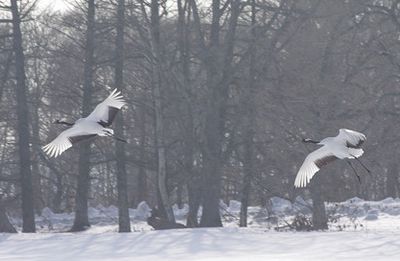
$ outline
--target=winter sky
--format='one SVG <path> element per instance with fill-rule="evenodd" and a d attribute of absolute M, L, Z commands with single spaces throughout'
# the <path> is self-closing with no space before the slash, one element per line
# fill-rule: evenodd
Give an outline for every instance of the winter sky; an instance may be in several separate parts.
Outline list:
<path fill-rule="evenodd" d="M 68 8 L 68 4 L 67 0 L 39 0 L 38 3 L 38 8 L 42 10 L 50 8 L 54 10 L 55 11 L 63 11 L 67 9 Z"/>

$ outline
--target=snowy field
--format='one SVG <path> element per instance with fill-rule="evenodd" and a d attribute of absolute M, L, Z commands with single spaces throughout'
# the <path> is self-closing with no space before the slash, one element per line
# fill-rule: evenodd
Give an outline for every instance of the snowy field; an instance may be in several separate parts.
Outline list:
<path fill-rule="evenodd" d="M 114 233 L 48 234 L 39 234 L 29 235 L 25 234 L 0 236 L 0 260 L 25 260 L 36 261 L 59 260 L 139 260 L 143 261 L 188 260 L 218 260 L 222 261 L 243 260 L 362 260 L 400 260 L 400 234 L 388 232 L 279 232 L 268 232 L 257 229 L 224 228 L 220 229 L 213 229 L 191 229 L 160 231 L 151 231 L 123 234 Z"/>
<path fill-rule="evenodd" d="M 90 209 L 90 216 L 93 226 L 83 233 L 62 233 L 72 224 L 73 214 L 55 214 L 46 208 L 37 219 L 39 232 L 35 234 L 0 234 L 0 260 L 30 260 L 34 261 L 61 260 L 138 260 L 155 261 L 164 260 L 217 260 L 221 261 L 246 260 L 400 260 L 400 199 L 388 199 L 377 202 L 369 202 L 355 198 L 339 204 L 327 203 L 327 212 L 331 213 L 331 221 L 329 231 L 319 232 L 296 232 L 285 228 L 285 224 L 289 223 L 296 213 L 309 214 L 307 203 L 299 198 L 296 204 L 275 197 L 267 208 L 253 207 L 249 208 L 250 224 L 249 228 L 237 228 L 237 218 L 240 202 L 231 201 L 229 205 L 221 205 L 224 215 L 224 228 L 206 228 L 160 231 L 153 231 L 144 221 L 150 210 L 144 202 L 136 209 L 131 210 L 133 233 L 117 233 L 117 210 L 114 206 L 106 207 L 99 206 Z M 187 209 L 174 209 L 178 222 L 183 222 Z M 20 220 L 12 219 L 13 223 L 19 228 Z"/>

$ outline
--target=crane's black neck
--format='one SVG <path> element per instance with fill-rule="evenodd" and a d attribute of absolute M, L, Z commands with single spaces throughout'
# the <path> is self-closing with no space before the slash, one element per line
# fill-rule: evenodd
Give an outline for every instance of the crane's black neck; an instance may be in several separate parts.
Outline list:
<path fill-rule="evenodd" d="M 312 143 L 316 144 L 320 143 L 320 141 L 316 141 L 308 138 L 304 138 L 301 140 L 305 143 Z"/>
<path fill-rule="evenodd" d="M 72 126 L 75 124 L 64 121 L 57 120 L 53 123 L 58 124 L 63 124 L 68 126 Z"/>

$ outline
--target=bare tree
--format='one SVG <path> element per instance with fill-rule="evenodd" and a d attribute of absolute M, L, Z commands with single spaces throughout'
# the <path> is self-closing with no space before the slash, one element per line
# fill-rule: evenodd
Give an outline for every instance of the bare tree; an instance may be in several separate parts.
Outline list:
<path fill-rule="evenodd" d="M 33 192 L 31 168 L 30 136 L 29 123 L 29 113 L 27 95 L 25 68 L 25 58 L 23 48 L 22 36 L 20 27 L 21 19 L 17 2 L 17 0 L 10 0 L 12 13 L 13 35 L 13 47 L 15 58 L 16 82 L 17 80 L 16 90 L 17 104 L 16 104 L 18 123 L 17 127 L 18 139 L 18 147 L 20 168 L 22 201 L 23 223 L 23 232 L 35 232 L 34 205 L 33 199 L 34 197 Z"/>
<path fill-rule="evenodd" d="M 120 142 L 116 142 L 116 154 L 117 176 L 118 197 L 119 217 L 119 232 L 130 232 L 130 222 L 128 205 L 127 186 L 126 157 L 124 144 Z M 124 82 L 123 84 L 124 54 L 124 39 L 125 7 L 125 0 L 119 0 L 117 8 L 117 22 L 116 26 L 117 28 L 115 58 L 115 85 L 119 90 L 123 90 Z M 116 117 L 116 125 L 115 132 L 118 137 L 123 137 L 123 125 L 124 127 L 122 112 Z"/>
<path fill-rule="evenodd" d="M 256 42 L 257 38 L 256 31 L 256 1 L 252 0 L 251 5 L 251 22 L 249 50 L 248 87 L 244 92 L 246 93 L 244 101 L 244 109 L 247 120 L 245 124 L 246 129 L 244 134 L 245 138 L 244 145 L 243 176 L 243 185 L 241 199 L 240 226 L 245 227 L 247 226 L 247 210 L 249 202 L 249 198 L 251 189 L 252 178 L 254 175 L 254 158 L 255 150 L 254 152 L 255 124 L 255 95 L 256 59 Z"/>
<path fill-rule="evenodd" d="M 14 227 L 10 222 L 7 215 L 6 210 L 1 201 L 0 203 L 0 233 L 17 233 L 16 229 Z"/>
<path fill-rule="evenodd" d="M 203 164 L 202 197 L 203 213 L 200 222 L 200 226 L 222 226 L 219 206 L 223 161 L 223 157 L 222 153 L 225 133 L 225 118 L 226 108 L 230 84 L 233 78 L 232 63 L 235 41 L 236 25 L 241 9 L 240 1 L 230 1 L 230 12 L 228 16 L 226 33 L 224 36 L 225 42 L 221 43 L 221 31 L 222 14 L 229 5 L 221 5 L 221 1 L 217 0 L 212 1 L 211 6 L 211 20 L 208 44 L 204 38 L 204 33 L 201 27 L 200 13 L 198 9 L 196 1 L 191 0 L 191 4 L 195 26 L 201 54 L 200 59 L 206 75 L 206 105 L 204 115 L 204 144 L 202 148 Z"/>
<path fill-rule="evenodd" d="M 160 37 L 160 17 L 158 0 L 151 0 L 151 48 L 154 59 L 152 63 L 152 81 L 155 117 L 155 126 L 158 163 L 158 190 L 159 190 L 162 207 L 165 211 L 169 222 L 175 222 L 175 218 L 170 204 L 167 186 L 166 151 L 164 139 L 164 121 L 163 116 L 162 91 L 162 59 Z"/>
<path fill-rule="evenodd" d="M 74 223 L 70 231 L 81 231 L 87 229 L 90 225 L 88 215 L 88 196 L 90 185 L 90 143 L 80 143 L 79 158 L 77 190 L 75 198 L 75 216 Z M 83 117 L 87 116 L 91 111 L 91 100 L 93 89 L 94 52 L 95 18 L 95 0 L 87 0 L 88 5 L 87 10 L 87 15 L 85 51 L 84 78 L 83 89 L 82 112 Z"/>
<path fill-rule="evenodd" d="M 172 204 L 189 204 L 187 226 L 221 226 L 220 201 L 241 200 L 240 226 L 247 225 L 247 206 L 266 203 L 273 195 L 293 199 L 298 195 L 313 199 L 313 222 L 316 229 L 327 228 L 325 201 L 340 201 L 355 196 L 371 199 L 399 196 L 399 167 L 393 158 L 398 149 L 398 135 L 400 61 L 398 57 L 399 9 L 398 1 L 320 0 L 301 1 L 291 0 L 214 0 L 210 1 L 178 0 L 171 6 L 169 1 L 127 1 L 78 1 L 65 13 L 55 14 L 45 11 L 33 21 L 24 14 L 29 5 L 17 7 L 19 19 L 13 19 L 10 6 L 1 4 L 0 41 L 0 186 L 10 213 L 14 213 L 21 196 L 25 207 L 33 197 L 36 210 L 48 205 L 56 212 L 77 210 L 73 230 L 79 231 L 89 226 L 88 204 L 119 205 L 120 231 L 130 231 L 128 207 L 145 200 L 152 208 L 159 206 L 161 225 L 173 224 Z M 40 148 L 44 137 L 53 138 L 60 129 L 51 124 L 56 117 L 87 116 L 93 107 L 94 98 L 111 85 L 123 91 L 130 112 L 116 118 L 116 135 L 126 137 L 131 143 L 109 146 L 110 140 L 100 139 L 72 148 L 55 160 L 45 157 Z M 301 138 L 331 136 L 341 127 L 351 128 L 367 133 L 365 160 L 377 175 L 361 176 L 361 185 L 346 164 L 333 163 L 318 174 L 307 189 L 293 189 L 293 179 L 307 152 L 315 148 L 301 143 Z M 26 182 L 29 167 L 32 171 L 33 195 Z M 19 20 L 20 36 L 12 30 Z M 14 169 L 21 161 L 21 174 Z M 203 213 L 199 220 L 198 211 L 202 205 Z M 31 117 L 23 118 L 26 109 Z M 24 87 L 26 98 L 20 92 Z M 26 122 L 33 127 L 22 126 Z"/>

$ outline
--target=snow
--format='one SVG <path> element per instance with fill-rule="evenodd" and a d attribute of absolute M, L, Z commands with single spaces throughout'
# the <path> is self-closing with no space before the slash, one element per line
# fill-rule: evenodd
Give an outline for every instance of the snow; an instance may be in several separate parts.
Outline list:
<path fill-rule="evenodd" d="M 241 202 L 234 200 L 230 200 L 229 202 L 228 211 L 232 213 L 239 213 L 241 208 Z"/>
<path fill-rule="evenodd" d="M 182 208 L 179 208 L 177 204 L 174 204 L 173 207 L 173 211 L 176 219 L 184 219 L 189 210 L 189 208 L 188 204 L 184 204 Z"/>
<path fill-rule="evenodd" d="M 131 217 L 133 213 L 133 215 L 136 219 L 145 220 L 150 216 L 151 209 L 145 201 L 143 201 L 139 203 L 136 209 L 131 215 Z"/>
<path fill-rule="evenodd" d="M 365 218 L 365 220 L 377 220 L 379 215 L 379 210 L 377 209 L 371 209 L 373 210 L 369 210 Z"/>
<path fill-rule="evenodd" d="M 74 213 L 54 213 L 48 208 L 43 209 L 41 215 L 36 217 L 38 234 L 0 234 L 0 260 L 38 260 L 42 261 L 55 260 L 120 260 L 216 260 L 220 261 L 251 260 L 336 260 L 340 259 L 355 260 L 400 260 L 400 199 L 389 198 L 381 201 L 367 201 L 357 198 L 338 203 L 327 203 L 326 208 L 331 217 L 328 231 L 314 232 L 295 232 L 288 229 L 277 232 L 275 228 L 287 226 L 299 212 L 309 217 L 310 213 L 309 205 L 313 203 L 299 197 L 293 202 L 279 198 L 272 198 L 266 207 L 251 206 L 248 210 L 249 228 L 239 228 L 237 224 L 241 202 L 232 200 L 227 204 L 221 201 L 221 211 L 225 228 L 207 228 L 155 231 L 145 222 L 151 210 L 146 202 L 141 202 L 136 209 L 130 209 L 132 233 L 118 233 L 118 212 L 115 206 L 105 207 L 101 205 L 89 208 L 89 214 L 92 227 L 86 231 L 78 233 L 65 233 L 73 223 Z M 180 208 L 175 205 L 173 209 L 178 222 L 184 223 L 188 210 L 187 204 Z M 21 230 L 21 220 L 17 218 L 11 218 L 12 223 Z"/>
<path fill-rule="evenodd" d="M 189 229 L 162 231 L 150 231 L 134 233 L 66 234 L 34 234 L 0 235 L 0 259 L 9 261 L 18 260 L 43 261 L 54 260 L 55 256 L 57 260 L 134 260 L 138 261 L 185 260 L 216 260 L 220 261 L 249 260 L 332 260 L 344 259 L 351 260 L 399 260 L 400 256 L 400 249 L 399 234 L 395 233 L 309 232 L 296 233 L 292 232 L 267 232 L 259 229 L 206 228 L 202 229 Z"/>

